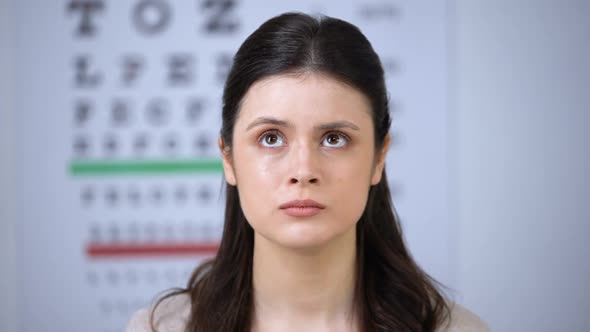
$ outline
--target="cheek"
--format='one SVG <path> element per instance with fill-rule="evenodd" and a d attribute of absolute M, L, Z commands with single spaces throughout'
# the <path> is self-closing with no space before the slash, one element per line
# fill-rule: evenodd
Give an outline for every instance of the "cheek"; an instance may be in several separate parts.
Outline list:
<path fill-rule="evenodd" d="M 370 153 L 363 153 L 352 159 L 347 162 L 338 165 L 338 170 L 334 173 L 339 175 L 335 179 L 335 184 L 332 189 L 334 191 L 334 197 L 338 197 L 339 201 L 338 203 L 343 209 L 359 218 L 364 210 L 368 196 L 374 167 L 372 161 L 373 155 Z"/>
<path fill-rule="evenodd" d="M 243 211 L 248 220 L 256 220 L 263 219 L 275 203 L 273 199 L 277 191 L 280 187 L 281 172 L 281 164 L 274 161 L 267 157 L 262 156 L 242 155 L 235 155 L 235 162 L 236 168 L 234 168 L 237 181 L 237 187 Z"/>
<path fill-rule="evenodd" d="M 365 208 L 368 196 L 368 192 L 370 188 L 369 176 L 369 172 L 366 167 L 364 168 L 355 168 L 351 175 L 352 176 L 338 178 L 336 185 L 332 189 L 334 198 L 338 200 L 334 202 L 337 207 L 336 212 L 340 220 L 347 220 L 356 223 L 361 216 Z"/>
<path fill-rule="evenodd" d="M 243 184 L 245 188 L 257 184 L 271 183 L 275 181 L 280 170 L 280 163 L 278 163 L 271 156 L 258 153 L 254 150 L 248 147 L 239 147 L 234 154 L 234 167 L 237 179 L 240 186 Z"/>
<path fill-rule="evenodd" d="M 356 187 L 360 190 L 362 188 L 369 188 L 374 168 L 373 161 L 373 154 L 364 152 L 366 153 L 358 153 L 348 158 L 337 163 L 332 164 L 334 177 L 337 177 L 338 185 L 343 187 Z"/>

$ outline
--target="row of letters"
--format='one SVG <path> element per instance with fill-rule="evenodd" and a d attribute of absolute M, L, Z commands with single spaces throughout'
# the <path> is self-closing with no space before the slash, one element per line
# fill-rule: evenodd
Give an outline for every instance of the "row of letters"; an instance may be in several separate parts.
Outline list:
<path fill-rule="evenodd" d="M 219 187 L 214 187 L 210 185 L 201 185 L 188 187 L 185 185 L 161 186 L 155 186 L 148 188 L 139 188 L 135 186 L 121 187 L 116 187 L 98 188 L 97 186 L 87 185 L 80 189 L 80 200 L 83 206 L 90 207 L 100 202 L 109 206 L 113 207 L 121 205 L 132 207 L 151 206 L 155 204 L 160 205 L 173 203 L 177 205 L 192 204 L 197 203 L 206 205 L 219 201 Z M 221 186 L 221 176 L 220 179 L 219 186 Z"/>
<path fill-rule="evenodd" d="M 98 270 L 94 269 L 87 272 L 86 277 L 87 283 L 93 287 L 99 287 L 104 286 L 111 287 L 141 285 L 142 283 L 153 284 L 162 282 L 175 285 L 184 285 L 192 272 L 190 268 L 182 270 L 170 268 L 166 269 L 136 269 L 128 268 L 124 270 L 109 269 L 107 270 Z M 114 307 L 112 305 L 104 307 Z"/>
<path fill-rule="evenodd" d="M 132 5 L 130 18 L 133 26 L 138 33 L 148 36 L 155 36 L 165 31 L 170 25 L 174 16 L 172 7 L 169 1 L 159 0 L 138 0 Z M 223 35 L 236 33 L 241 26 L 239 18 L 234 11 L 238 1 L 234 0 L 200 0 L 196 2 L 197 11 L 205 16 L 201 31 L 206 34 Z M 77 18 L 77 23 L 74 28 L 75 36 L 86 39 L 96 37 L 99 31 L 99 26 L 104 23 L 104 14 L 108 9 L 106 0 L 71 0 L 66 3 L 66 13 L 70 16 Z M 111 1 L 110 4 L 116 5 L 119 1 Z M 116 11 L 121 7 L 111 9 Z"/>
<path fill-rule="evenodd" d="M 196 80 L 198 72 L 197 67 L 199 59 L 193 53 L 180 52 L 168 54 L 157 66 L 163 66 L 164 69 L 159 80 L 166 82 L 167 86 L 172 88 L 179 87 L 192 87 Z M 78 54 L 73 57 L 72 64 L 74 73 L 73 78 L 73 83 L 74 87 L 87 89 L 94 88 L 98 88 L 105 84 L 106 80 L 106 71 L 100 66 L 96 64 L 96 60 L 91 54 Z M 154 64 L 150 64 L 145 57 L 137 54 L 125 54 L 120 56 L 117 65 L 118 69 L 116 71 L 120 88 L 136 87 L 147 72 Z M 215 83 L 221 87 L 227 76 L 231 67 L 233 54 L 225 53 L 217 53 L 210 62 L 203 65 L 214 68 L 214 77 L 207 79 L 208 84 Z"/>
<path fill-rule="evenodd" d="M 75 101 L 73 107 L 73 122 L 77 128 L 81 128 L 90 123 L 95 123 L 98 121 L 113 128 L 123 128 L 138 123 L 144 123 L 151 126 L 160 127 L 169 124 L 176 119 L 173 117 L 180 115 L 181 124 L 191 125 L 192 126 L 200 123 L 205 111 L 211 103 L 204 98 L 190 97 L 185 99 L 184 104 L 180 109 L 173 107 L 170 100 L 163 98 L 155 98 L 149 99 L 142 103 L 141 108 L 136 105 L 140 104 L 129 98 L 115 98 L 110 101 L 110 105 L 105 108 L 98 108 L 93 100 L 86 98 Z M 221 109 L 215 117 L 221 119 Z"/>
<path fill-rule="evenodd" d="M 175 133 L 168 133 L 161 136 L 161 137 L 143 132 L 132 136 L 130 139 L 125 139 L 115 134 L 107 134 L 101 138 L 92 138 L 86 135 L 77 135 L 72 142 L 72 149 L 73 157 L 78 160 L 94 159 L 131 158 L 159 158 L 163 157 L 168 158 L 173 157 L 177 158 L 182 157 L 187 158 L 200 157 L 217 157 L 220 155 L 216 144 L 216 138 L 214 134 L 198 133 L 191 137 L 181 136 Z"/>
<path fill-rule="evenodd" d="M 168 224 L 170 223 L 137 222 L 133 222 L 127 225 L 121 225 L 121 223 L 112 223 L 108 225 L 102 225 L 94 224 L 89 227 L 89 238 L 92 244 L 100 243 L 111 244 L 123 242 L 124 243 L 137 243 L 152 244 L 162 242 L 177 242 L 181 243 L 186 241 L 210 243 L 219 241 L 221 226 L 220 222 L 206 221 L 196 224 L 186 222 L 182 225 Z"/>

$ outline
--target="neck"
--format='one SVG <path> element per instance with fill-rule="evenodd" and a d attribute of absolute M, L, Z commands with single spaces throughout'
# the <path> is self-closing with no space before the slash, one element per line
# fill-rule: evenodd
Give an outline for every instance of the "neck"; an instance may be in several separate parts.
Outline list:
<path fill-rule="evenodd" d="M 353 300 L 356 277 L 356 230 L 353 226 L 352 230 L 335 239 L 328 244 L 319 248 L 300 250 L 282 247 L 255 233 L 253 264 L 253 282 L 255 306 L 255 322 L 272 321 L 290 324 L 297 322 L 313 322 L 326 326 L 347 322 L 351 324 L 354 317 L 353 306 Z"/>

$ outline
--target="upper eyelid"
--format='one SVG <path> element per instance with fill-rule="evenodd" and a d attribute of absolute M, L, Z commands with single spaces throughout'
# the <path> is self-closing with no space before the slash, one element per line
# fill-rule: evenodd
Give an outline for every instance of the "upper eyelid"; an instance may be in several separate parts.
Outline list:
<path fill-rule="evenodd" d="M 343 132 L 338 130 L 332 130 L 327 132 L 321 137 L 325 137 L 327 135 L 332 134 L 336 134 L 344 136 L 346 139 L 350 141 L 350 136 Z"/>
<path fill-rule="evenodd" d="M 273 129 L 269 129 L 271 130 L 266 130 L 261 133 L 258 137 L 259 142 L 265 135 L 270 134 L 276 134 L 284 138 L 284 136 L 279 130 Z"/>

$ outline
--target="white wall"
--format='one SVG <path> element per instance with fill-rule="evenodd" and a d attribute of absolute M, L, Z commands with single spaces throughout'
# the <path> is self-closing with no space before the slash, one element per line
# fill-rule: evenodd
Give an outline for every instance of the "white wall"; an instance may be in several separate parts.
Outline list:
<path fill-rule="evenodd" d="M 590 184 L 588 172 L 590 168 L 590 1 L 563 1 L 512 0 L 492 1 L 456 0 L 452 10 L 456 18 L 453 27 L 452 81 L 453 139 L 455 170 L 453 177 L 458 187 L 454 200 L 459 223 L 458 276 L 464 302 L 488 321 L 494 331 L 590 331 L 590 251 L 588 243 L 590 216 Z"/>
<path fill-rule="evenodd" d="M 13 46 L 13 28 L 11 10 L 13 3 L 9 0 L 0 0 L 0 51 L 0 89 L 0 295 L 0 331 L 7 332 L 16 331 L 16 312 L 17 308 L 16 287 L 16 274 L 14 220 L 14 206 L 13 201 L 14 185 L 12 181 L 13 169 L 12 114 L 13 106 L 13 97 L 12 88 L 13 84 L 11 67 Z"/>

